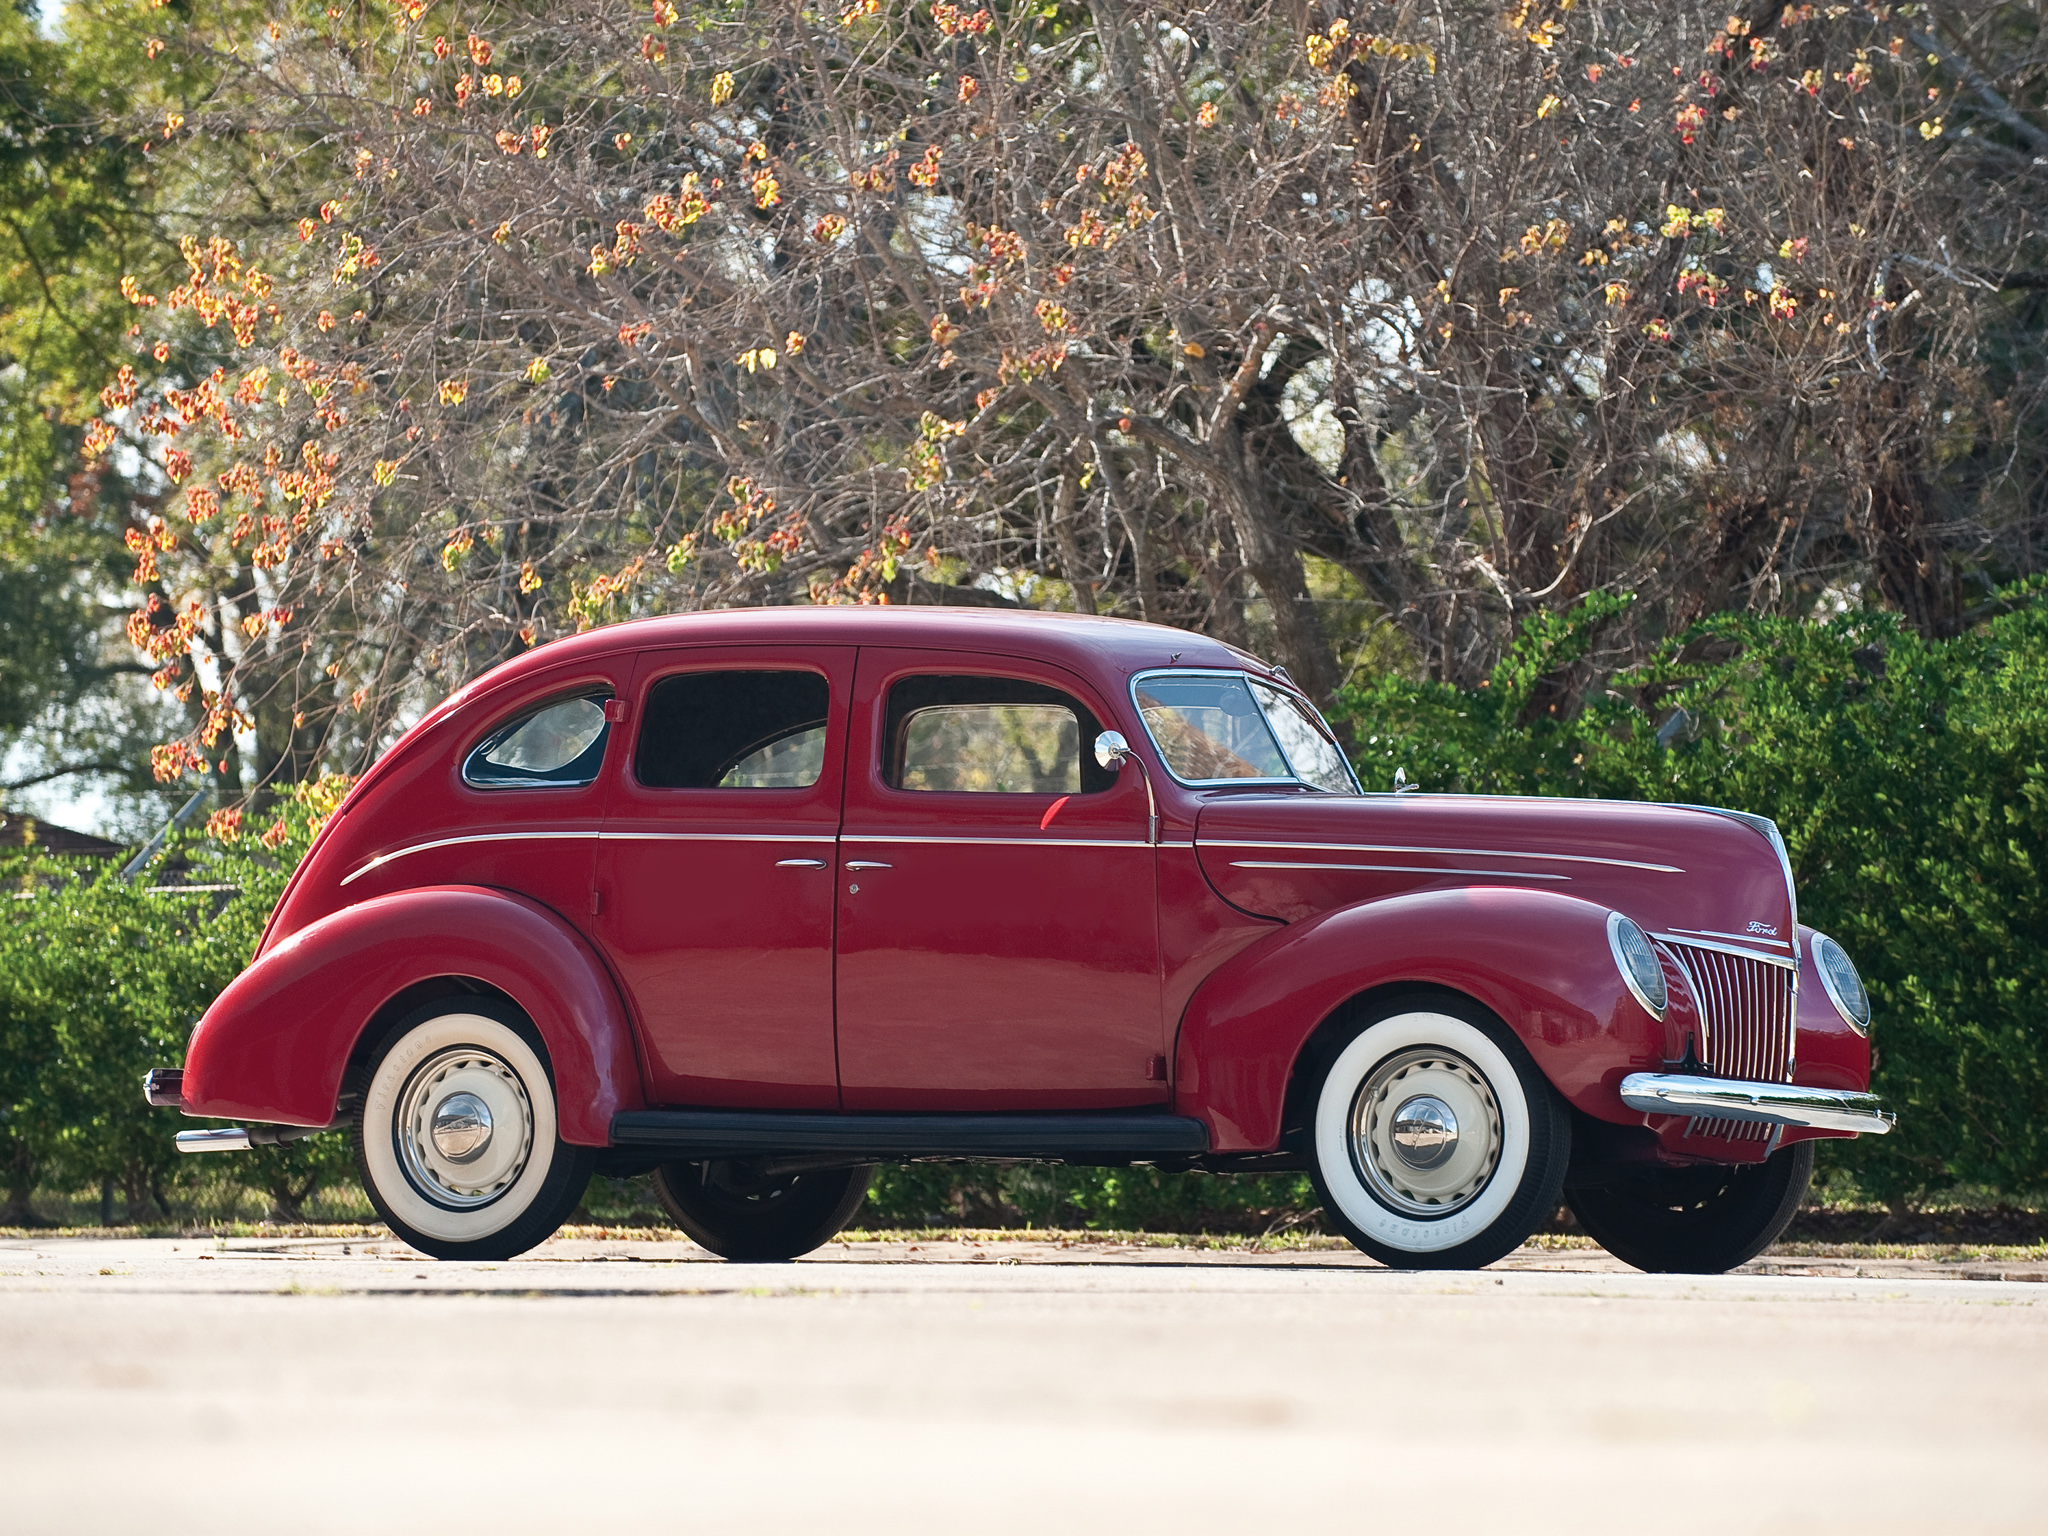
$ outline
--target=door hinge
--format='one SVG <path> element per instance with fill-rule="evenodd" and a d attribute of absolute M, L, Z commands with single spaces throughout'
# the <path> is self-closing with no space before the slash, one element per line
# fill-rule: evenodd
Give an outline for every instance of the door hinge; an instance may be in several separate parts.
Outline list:
<path fill-rule="evenodd" d="M 1146 1076 L 1146 1080 L 1163 1082 L 1167 1080 L 1167 1057 L 1156 1054 L 1148 1058 Z"/>
<path fill-rule="evenodd" d="M 601 913 L 603 900 L 601 890 L 593 888 L 589 897 L 589 913 L 594 916 Z"/>

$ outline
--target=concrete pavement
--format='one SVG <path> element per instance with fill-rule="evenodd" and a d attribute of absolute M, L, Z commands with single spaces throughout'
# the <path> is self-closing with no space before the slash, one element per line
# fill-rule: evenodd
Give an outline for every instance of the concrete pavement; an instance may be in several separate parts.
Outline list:
<path fill-rule="evenodd" d="M 1670 1525 L 1740 1532 L 2048 1530 L 2048 1286 L 1894 1273 L 1639 1276 L 1589 1252 L 1527 1256 L 1479 1274 L 1400 1274 L 1346 1253 L 1255 1254 L 956 1243 L 840 1246 L 791 1265 L 727 1266 L 687 1244 L 560 1240 L 508 1265 L 434 1264 L 391 1241 L 68 1240 L 0 1240 L 0 1530 L 8 1535 L 257 1528 L 302 1532 L 823 1531 L 1233 1531 L 1295 1526 L 1438 1531 L 1619 1531 Z"/>

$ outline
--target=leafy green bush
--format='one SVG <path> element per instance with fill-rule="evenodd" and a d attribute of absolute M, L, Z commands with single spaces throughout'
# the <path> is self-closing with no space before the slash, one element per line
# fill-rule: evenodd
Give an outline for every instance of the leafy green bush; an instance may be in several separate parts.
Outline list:
<path fill-rule="evenodd" d="M 1895 1202 L 1962 1181 L 2015 1192 L 2048 1184 L 2048 906 L 2040 888 L 2048 815 L 2048 585 L 2006 592 L 1997 615 L 1952 640 L 1926 641 L 1889 613 L 1853 612 L 1819 623 L 1719 615 L 1609 682 L 1572 712 L 1555 701 L 1625 601 L 1608 597 L 1529 623 L 1519 644 L 1475 691 L 1388 676 L 1349 687 L 1337 709 L 1360 739 L 1359 764 L 1369 786 L 1389 784 L 1396 766 L 1427 789 L 1590 796 L 1716 804 L 1772 816 L 1787 839 L 1806 921 L 1840 939 L 1861 967 L 1876 1006 L 1876 1087 L 1902 1116 L 1894 1134 L 1827 1148 L 1868 1192 Z"/>
<path fill-rule="evenodd" d="M 140 1084 L 146 1069 L 180 1063 L 191 1025 L 251 957 L 277 896 L 335 798 L 332 782 L 304 788 L 262 837 L 242 834 L 236 817 L 216 817 L 207 834 L 176 843 L 137 884 L 124 881 L 115 866 L 15 852 L 0 857 L 0 882 L 11 898 L 0 909 L 0 1168 L 6 1175 L 6 1222 L 30 1220 L 35 1188 L 70 1189 L 107 1182 L 122 1193 L 130 1221 L 170 1217 L 195 1180 L 218 1174 L 202 1159 L 180 1159 L 171 1136 L 188 1122 L 144 1104 Z M 279 1214 L 294 1215 L 314 1190 L 346 1174 L 346 1150 L 339 1137 L 325 1137 L 283 1148 L 263 1149 L 232 1158 L 234 1176 L 266 1194 Z M 160 884 L 172 869 L 182 884 Z"/>

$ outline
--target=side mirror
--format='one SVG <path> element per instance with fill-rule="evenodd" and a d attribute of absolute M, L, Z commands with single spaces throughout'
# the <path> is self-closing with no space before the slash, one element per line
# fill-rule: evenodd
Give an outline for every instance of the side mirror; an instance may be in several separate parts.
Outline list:
<path fill-rule="evenodd" d="M 1159 818 L 1150 778 L 1141 759 L 1134 754 L 1126 738 L 1119 731 L 1107 730 L 1099 734 L 1094 743 L 1094 753 L 1099 766 L 1106 770 L 1119 771 L 1124 763 L 1129 762 L 1137 766 L 1146 790 L 1148 806 L 1148 843 L 1155 846 L 1158 842 Z"/>

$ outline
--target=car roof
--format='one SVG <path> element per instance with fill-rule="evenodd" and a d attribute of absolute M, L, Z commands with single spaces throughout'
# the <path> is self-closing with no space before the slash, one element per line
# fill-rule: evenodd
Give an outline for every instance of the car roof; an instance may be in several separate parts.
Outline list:
<path fill-rule="evenodd" d="M 624 652 L 704 645 L 802 644 L 972 650 L 1021 655 L 1063 664 L 1085 673 L 1105 664 L 1128 673 L 1155 666 L 1268 668 L 1260 659 L 1199 633 L 1141 621 L 1036 610 L 969 607 L 846 605 L 714 610 L 626 621 L 547 643 L 474 678 L 446 702 L 448 708 L 532 673 Z"/>

